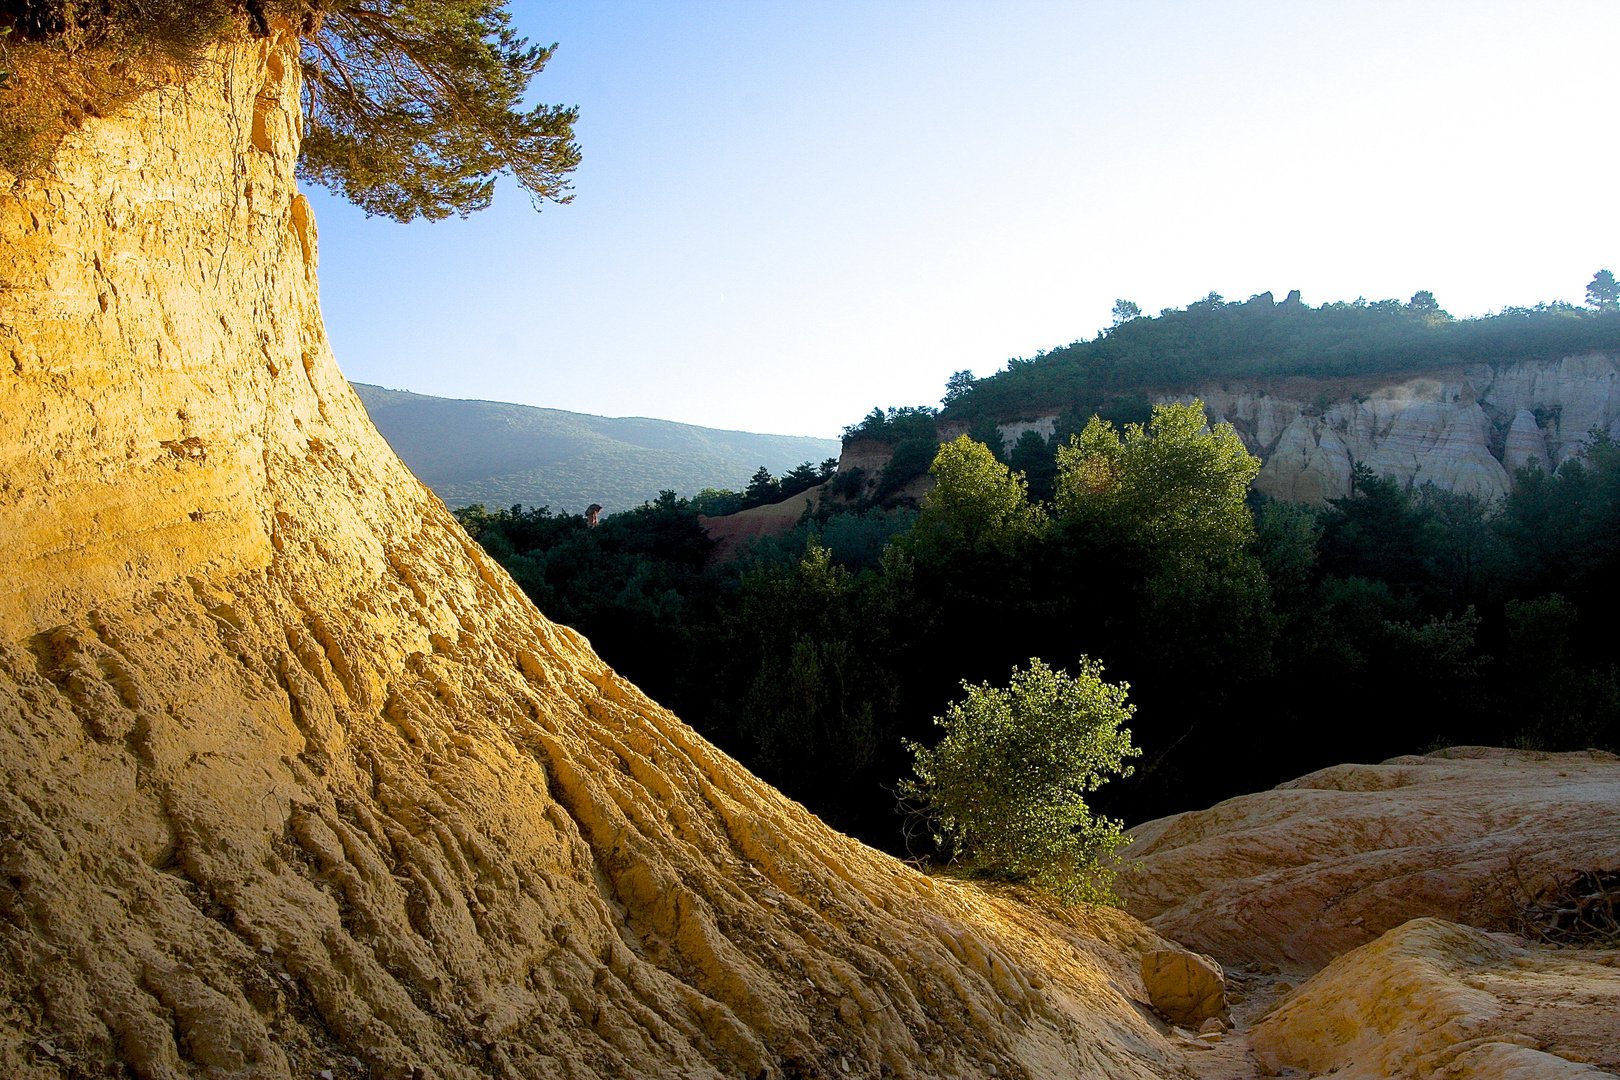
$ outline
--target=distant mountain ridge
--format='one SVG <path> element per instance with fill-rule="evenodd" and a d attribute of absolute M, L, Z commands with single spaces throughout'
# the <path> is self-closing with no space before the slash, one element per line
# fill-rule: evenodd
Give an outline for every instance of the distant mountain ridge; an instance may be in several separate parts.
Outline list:
<path fill-rule="evenodd" d="M 443 398 L 359 383 L 352 384 L 376 427 L 411 470 L 452 508 L 478 503 L 494 508 L 520 504 L 578 512 L 594 501 L 612 512 L 636 506 L 666 489 L 688 496 L 708 487 L 741 490 L 761 464 L 777 475 L 804 461 L 816 462 L 839 455 L 840 440 L 731 431 L 640 417 L 613 418 L 502 402 Z"/>

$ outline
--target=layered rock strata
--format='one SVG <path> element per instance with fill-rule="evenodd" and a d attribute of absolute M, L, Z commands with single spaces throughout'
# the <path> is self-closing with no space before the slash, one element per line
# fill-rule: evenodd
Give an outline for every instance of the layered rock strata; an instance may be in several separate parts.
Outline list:
<path fill-rule="evenodd" d="M 1620 866 L 1620 758 L 1600 752 L 1546 754 L 1461 746 L 1432 755 L 1399 757 L 1379 765 L 1341 765 L 1200 811 L 1162 818 L 1131 829 L 1132 844 L 1121 852 L 1130 867 L 1118 886 L 1129 910 L 1161 933 L 1226 962 L 1258 962 L 1311 971 L 1415 917 L 1432 916 L 1488 928 L 1509 929 L 1517 911 L 1541 886 L 1581 871 Z"/>
<path fill-rule="evenodd" d="M 298 137 L 296 44 L 281 37 L 222 48 L 190 84 L 147 95 L 118 118 L 91 120 L 61 148 L 54 171 L 0 195 L 0 531 L 0 761 L 0 1074 L 7 1076 L 270 1077 L 925 1076 L 1156 1076 L 1175 1070 L 1175 1057 L 1138 1007 L 1140 954 L 1171 945 L 1117 912 L 1050 917 L 917 872 L 839 835 L 751 776 L 609 670 L 578 635 L 547 622 L 382 443 L 331 358 L 316 304 L 316 225 L 293 180 Z"/>

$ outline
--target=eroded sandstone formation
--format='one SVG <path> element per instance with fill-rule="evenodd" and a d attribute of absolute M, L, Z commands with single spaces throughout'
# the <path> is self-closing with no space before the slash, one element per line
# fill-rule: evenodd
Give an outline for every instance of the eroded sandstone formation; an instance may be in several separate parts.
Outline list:
<path fill-rule="evenodd" d="M 1614 1080 L 1620 1060 L 1620 953 L 1531 949 L 1511 937 L 1428 917 L 1410 922 L 1341 957 L 1279 1004 L 1248 1036 L 1262 1074 L 1331 1075 L 1349 1080 L 1401 1077 L 1459 1080 Z"/>
<path fill-rule="evenodd" d="M 293 180 L 299 126 L 293 43 L 281 38 L 223 48 L 190 84 L 151 94 L 114 119 L 93 119 L 63 147 L 53 172 L 0 196 L 0 710 L 0 917 L 0 1075 L 186 1077 L 406 1077 L 1170 1075 L 1177 1059 L 1139 1009 L 1139 955 L 1169 944 L 1119 912 L 1042 914 L 928 877 L 837 834 L 754 778 L 605 667 L 578 635 L 547 622 L 384 446 L 331 359 L 315 300 L 316 225 Z"/>
<path fill-rule="evenodd" d="M 1376 765 L 1341 765 L 1203 810 L 1157 819 L 1129 830 L 1134 842 L 1121 853 L 1131 866 L 1118 885 L 1130 911 L 1164 934 L 1225 962 L 1258 962 L 1311 971 L 1415 917 L 1430 916 L 1489 928 L 1510 929 L 1517 911 L 1539 888 L 1580 871 L 1620 866 L 1620 759 L 1604 752 L 1544 753 L 1458 746 L 1427 756 L 1404 756 Z"/>
<path fill-rule="evenodd" d="M 1272 497 L 1314 504 L 1349 494 L 1352 468 L 1357 462 L 1411 486 L 1432 483 L 1439 488 L 1496 500 L 1511 489 L 1513 472 L 1534 460 L 1549 470 L 1578 455 L 1593 428 L 1620 434 L 1620 366 L 1612 356 L 1597 354 L 1555 360 L 1483 365 L 1397 381 L 1286 379 L 1271 385 L 1202 387 L 1195 396 L 1202 397 L 1213 420 L 1230 422 L 1264 464 L 1254 488 Z"/>

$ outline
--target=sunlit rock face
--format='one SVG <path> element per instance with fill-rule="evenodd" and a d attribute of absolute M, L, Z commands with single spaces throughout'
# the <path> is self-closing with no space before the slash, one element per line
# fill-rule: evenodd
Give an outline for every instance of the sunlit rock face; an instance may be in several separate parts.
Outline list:
<path fill-rule="evenodd" d="M 1474 367 L 1444 378 L 1419 378 L 1360 391 L 1318 380 L 1283 380 L 1271 387 L 1211 387 L 1182 398 L 1203 397 L 1213 420 L 1231 422 L 1265 464 L 1254 486 L 1265 495 L 1316 504 L 1349 494 L 1352 465 L 1362 462 L 1379 475 L 1494 500 L 1510 490 L 1513 472 L 1535 459 L 1543 468 L 1554 468 L 1578 453 L 1593 427 L 1613 433 L 1620 416 L 1616 361 L 1604 354 L 1552 361 Z"/>
<path fill-rule="evenodd" d="M 1342 956 L 1285 999 L 1253 1029 L 1250 1044 L 1263 1075 L 1301 1075 L 1358 1078 L 1408 1077 L 1441 1080 L 1614 1080 L 1620 1065 L 1620 976 L 1614 951 L 1536 949 L 1513 937 L 1431 918 L 1419 917 Z"/>
<path fill-rule="evenodd" d="M 1514 473 L 1534 461 L 1549 470 L 1578 455 L 1594 428 L 1620 435 L 1620 363 L 1605 353 L 1556 360 L 1482 365 L 1400 380 L 1295 378 L 1249 382 L 1234 380 L 1158 397 L 1158 401 L 1203 401 L 1212 422 L 1231 422 L 1249 450 L 1265 462 L 1254 489 L 1271 497 L 1315 505 L 1348 495 L 1356 463 L 1415 487 L 1426 484 L 1487 499 L 1501 498 L 1512 486 Z M 1059 414 L 1039 412 L 997 425 L 1007 450 L 1029 429 L 1051 436 Z M 868 468 L 881 468 L 882 461 L 862 461 Z M 952 436 L 966 429 L 958 424 L 948 430 Z"/>
<path fill-rule="evenodd" d="M 44 177 L 0 185 L 0 679 L 0 949 L 0 1075 L 185 1077 L 782 1076 L 1162 1076 L 1175 1069 L 1173 1053 L 1138 1010 L 1140 954 L 1172 946 L 1121 912 L 1045 916 L 930 877 L 839 835 L 753 777 L 608 669 L 579 635 L 549 623 L 387 449 L 332 360 L 316 302 L 316 225 L 293 180 L 299 128 L 295 43 L 285 37 L 221 48 L 188 85 L 151 93 L 114 118 L 88 120 Z"/>

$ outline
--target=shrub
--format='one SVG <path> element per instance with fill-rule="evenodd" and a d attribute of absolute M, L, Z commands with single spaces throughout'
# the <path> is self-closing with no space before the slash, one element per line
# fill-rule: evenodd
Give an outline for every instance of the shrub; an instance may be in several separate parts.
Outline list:
<path fill-rule="evenodd" d="M 968 695 L 935 721 L 946 733 L 933 749 L 911 742 L 915 779 L 902 781 L 899 791 L 930 819 L 936 844 L 978 874 L 999 879 L 1031 883 L 1048 889 L 1064 902 L 1111 900 L 1112 869 L 1102 861 L 1126 842 L 1120 822 L 1092 814 L 1084 797 L 1114 776 L 1128 776 L 1133 770 L 1123 762 L 1139 754 L 1122 725 L 1135 711 L 1125 703 L 1128 685 L 1103 682 L 1101 664 L 1083 657 L 1074 677 L 1032 658 L 1026 671 L 1014 667 L 1009 688 L 962 683 Z"/>

